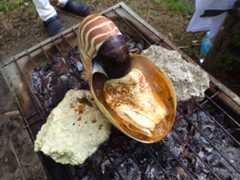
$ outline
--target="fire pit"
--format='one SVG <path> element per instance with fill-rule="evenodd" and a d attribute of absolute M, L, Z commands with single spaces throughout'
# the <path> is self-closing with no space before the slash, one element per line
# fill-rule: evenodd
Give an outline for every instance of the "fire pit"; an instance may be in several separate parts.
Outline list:
<path fill-rule="evenodd" d="M 98 151 L 92 156 L 81 166 L 66 166 L 55 163 L 49 158 L 39 153 L 43 164 L 50 179 L 125 179 L 137 180 L 144 179 L 240 179 L 240 118 L 239 114 L 240 104 L 239 98 L 216 80 L 212 78 L 211 88 L 207 90 L 205 99 L 201 102 L 192 101 L 178 105 L 177 118 L 174 130 L 170 133 L 166 139 L 158 143 L 148 145 L 137 142 L 127 137 L 114 128 L 108 141 L 101 145 Z M 41 126 L 45 121 L 49 111 L 34 93 L 31 83 L 32 72 L 35 67 L 40 67 L 44 62 L 49 61 L 57 54 L 64 57 L 69 53 L 69 49 L 73 49 L 77 46 L 76 35 L 78 24 L 64 32 L 39 44 L 8 60 L 2 67 L 2 72 L 17 101 L 19 110 L 22 116 L 28 131 L 33 141 Z M 121 31 L 133 41 L 144 49 L 148 47 L 152 44 L 157 44 L 169 49 L 174 49 L 180 51 L 162 35 L 144 21 L 123 3 L 121 3 L 101 13 L 110 18 L 117 24 Z M 192 61 L 190 58 L 182 54 L 186 61 Z"/>

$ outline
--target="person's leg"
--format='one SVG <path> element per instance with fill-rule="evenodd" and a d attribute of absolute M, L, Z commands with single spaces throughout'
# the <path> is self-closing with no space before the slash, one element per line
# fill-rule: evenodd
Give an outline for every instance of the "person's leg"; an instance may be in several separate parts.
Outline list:
<path fill-rule="evenodd" d="M 58 4 L 59 3 L 58 5 L 61 7 L 64 7 L 67 3 L 69 0 L 58 0 Z"/>
<path fill-rule="evenodd" d="M 43 21 L 46 28 L 49 34 L 50 35 L 54 35 L 60 32 L 64 29 L 57 15 L 57 13 L 54 7 L 50 4 L 49 0 L 33 0 L 34 3 L 39 16 Z"/>
<path fill-rule="evenodd" d="M 89 7 L 81 3 L 71 0 L 58 0 L 60 8 L 61 7 L 65 10 L 76 14 L 84 17 L 90 14 L 90 10 Z"/>
<path fill-rule="evenodd" d="M 36 10 L 40 18 L 44 21 L 46 21 L 51 18 L 57 15 L 57 13 L 54 7 L 50 4 L 49 0 L 33 0 L 34 5 L 35 3 Z"/>

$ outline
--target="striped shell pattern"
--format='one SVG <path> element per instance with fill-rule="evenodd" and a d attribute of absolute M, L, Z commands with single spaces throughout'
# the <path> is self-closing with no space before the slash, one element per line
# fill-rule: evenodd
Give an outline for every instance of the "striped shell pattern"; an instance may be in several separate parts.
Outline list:
<path fill-rule="evenodd" d="M 97 15 L 90 15 L 85 18 L 81 23 L 79 29 L 78 36 L 78 40 L 80 53 L 80 57 L 82 61 L 86 71 L 87 71 L 88 75 L 90 75 L 92 71 L 92 59 L 96 56 L 99 49 L 102 44 L 109 38 L 115 35 L 117 35 L 121 34 L 121 33 L 118 28 L 112 21 L 107 18 L 103 16 Z"/>

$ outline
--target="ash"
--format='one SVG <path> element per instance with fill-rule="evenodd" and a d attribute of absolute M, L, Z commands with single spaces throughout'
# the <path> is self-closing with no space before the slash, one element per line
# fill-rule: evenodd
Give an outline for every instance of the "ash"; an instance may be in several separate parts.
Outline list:
<path fill-rule="evenodd" d="M 239 146 L 217 125 L 215 121 L 221 124 L 229 123 L 230 119 L 222 113 L 217 111 L 215 107 L 209 103 L 205 103 L 200 110 L 194 101 L 190 101 L 183 104 L 178 105 L 177 118 L 173 131 L 163 141 L 153 144 L 143 144 L 129 138 L 114 128 L 108 141 L 101 145 L 97 152 L 88 159 L 85 163 L 80 166 L 65 166 L 57 164 L 47 157 L 43 158 L 50 175 L 53 179 L 66 180 L 64 179 L 99 180 L 118 180 L 122 179 L 127 180 L 143 180 L 176 179 L 182 180 L 195 179 L 203 180 L 216 179 L 222 179 L 235 180 L 240 179 L 240 153 Z M 35 69 L 32 74 L 32 81 L 33 87 L 39 99 L 49 111 L 61 100 L 67 90 L 73 88 L 88 88 L 86 83 L 81 78 L 81 74 L 83 69 L 75 49 L 71 49 L 65 58 L 58 55 L 53 56 L 52 62 Z M 129 47 L 132 52 L 140 53 L 143 49 L 143 45 L 129 41 Z M 227 131 L 234 134 L 233 130 L 229 128 Z"/>

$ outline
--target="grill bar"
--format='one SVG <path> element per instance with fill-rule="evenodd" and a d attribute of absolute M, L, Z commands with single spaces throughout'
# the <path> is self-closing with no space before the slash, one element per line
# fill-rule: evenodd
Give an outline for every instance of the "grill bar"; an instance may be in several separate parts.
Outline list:
<path fill-rule="evenodd" d="M 210 114 L 209 115 L 209 116 L 211 120 L 212 121 L 219 127 L 223 130 L 224 133 L 228 136 L 240 147 L 240 143 L 239 140 L 237 140 L 233 135 L 232 137 L 231 133 L 227 132 L 229 131 L 225 129 L 223 125 L 222 125 L 217 121 L 213 118 L 212 118 Z M 198 109 L 205 110 L 200 106 L 202 105 L 196 105 L 200 108 Z"/>
<path fill-rule="evenodd" d="M 167 172 L 166 171 L 161 163 L 158 163 L 160 165 L 162 172 L 163 170 L 164 176 L 166 179 L 169 179 L 168 175 L 167 177 Z M 159 157 L 151 154 L 154 154 L 154 151 L 151 147 L 150 149 L 150 153 L 148 154 L 154 158 L 158 158 L 156 159 L 160 162 Z"/>
<path fill-rule="evenodd" d="M 108 155 L 109 154 L 107 154 L 104 152 L 103 152 L 105 156 L 106 158 L 107 156 L 107 158 L 111 163 L 113 166 L 113 168 L 117 173 L 121 180 L 125 180 L 124 179 L 121 174 L 114 165 L 113 161 L 111 159 Z"/>
<path fill-rule="evenodd" d="M 191 149 L 189 150 L 193 152 L 196 157 L 200 160 L 203 165 L 204 163 L 204 167 L 205 165 L 209 171 L 210 170 L 216 179 L 220 180 L 221 178 L 215 173 L 214 172 L 212 168 L 208 163 L 204 162 L 204 161 L 197 153 L 197 152 L 190 147 L 187 148 Z M 174 139 L 176 140 L 178 144 L 181 144 L 181 142 L 178 136 L 180 136 L 175 132 L 174 131 L 175 137 L 173 134 Z"/>
<path fill-rule="evenodd" d="M 219 91 L 216 91 L 216 92 L 208 98 L 212 99 L 218 96 L 219 95 Z M 202 106 L 203 106 L 207 104 L 208 103 L 208 99 L 205 99 L 204 101 L 199 104 Z"/>
<path fill-rule="evenodd" d="M 31 126 L 28 122 L 24 117 L 24 115 L 19 107 L 17 107 L 18 110 L 22 118 L 24 125 L 28 132 L 32 141 L 33 143 L 34 141 L 34 136 L 32 131 Z"/>
<path fill-rule="evenodd" d="M 218 150 L 210 141 L 212 141 L 206 137 L 207 136 L 202 135 L 201 131 L 195 127 L 196 129 L 200 134 L 207 142 L 218 154 L 218 155 L 226 161 L 238 174 L 240 174 L 239 170 L 234 166 L 233 167 L 232 163 L 219 151 Z M 198 156 L 195 151 L 193 151 L 191 147 L 188 147 L 190 150 L 191 151 L 195 154 L 196 157 L 198 157 Z M 232 172 L 226 165 L 225 167 L 228 171 L 230 173 Z M 189 122 L 188 117 L 184 115 L 184 118 L 187 119 L 188 123 Z M 204 163 L 207 168 L 210 169 L 208 164 Z M 218 178 L 217 174 L 216 176 L 214 172 L 214 176 L 216 177 L 217 176 Z M 174 133 L 178 136 L 180 135 L 178 134 Z M 178 140 L 177 140 L 180 145 L 181 143 L 180 144 Z M 204 161 L 200 159 L 202 162 Z M 177 139 L 176 136 L 175 139 Z"/>
<path fill-rule="evenodd" d="M 215 147 L 216 146 L 212 144 L 210 139 L 206 136 L 203 135 L 201 131 L 198 127 L 195 127 L 195 131 L 196 129 L 199 133 L 207 142 L 219 155 L 219 156 L 225 160 L 239 175 L 240 173 L 240 171 L 234 166 L 232 164 L 219 150 Z M 183 115 L 188 122 L 191 123 L 191 121 L 188 116 L 184 115 Z M 227 169 L 229 168 L 225 166 Z M 239 143 L 238 140 L 237 142 Z M 198 116 L 198 113 L 197 114 Z"/>
<path fill-rule="evenodd" d="M 237 167 L 233 166 L 231 162 L 211 143 L 211 140 L 207 137 L 203 135 L 202 136 L 201 130 L 199 130 L 196 126 L 195 128 L 200 134 L 207 142 L 219 155 L 219 156 L 225 160 L 239 175 L 240 173 L 240 172 Z M 220 127 L 221 127 L 221 128 L 227 136 L 229 136 L 240 148 L 240 142 L 229 133 L 223 126 L 212 118 L 210 114 L 208 117 Z M 189 123 L 191 123 L 191 119 L 190 121 L 189 116 L 193 114 L 195 110 L 196 111 L 198 110 L 196 109 L 189 114 L 185 115 L 183 113 L 181 117 L 185 118 Z M 203 110 L 203 109 L 200 104 L 199 106 L 197 103 L 197 107 L 202 110 Z M 210 99 L 212 99 L 208 97 L 207 99 L 209 99 L 205 101 L 204 102 L 204 103 L 209 100 Z M 228 168 L 227 166 L 226 168 L 231 172 Z M 207 113 L 206 111 L 205 113 Z"/>
<path fill-rule="evenodd" d="M 147 154 L 153 158 L 155 159 L 156 158 L 159 160 L 158 158 L 160 157 L 154 155 L 154 150 L 153 152 L 152 148 L 149 148 L 149 151 L 147 151 Z M 161 169 L 164 174 L 164 177 L 167 179 L 169 179 L 169 176 L 168 178 L 167 173 L 165 169 L 161 163 L 157 163 L 159 164 Z M 132 153 L 130 155 L 131 159 L 133 159 L 136 163 L 137 161 L 137 160 Z M 126 151 L 125 151 L 123 146 L 120 146 L 120 147 L 122 151 L 122 152 L 126 153 Z M 123 161 L 123 162 L 118 163 L 120 164 L 127 160 L 127 156 Z"/>
<path fill-rule="evenodd" d="M 207 95 L 206 98 L 213 104 L 215 104 L 213 105 L 217 108 L 229 118 L 234 124 L 240 128 L 240 123 L 235 120 L 230 114 L 229 116 L 229 112 L 228 114 L 222 107 L 221 109 L 221 105 L 220 107 L 216 102 L 211 99 L 213 98 L 209 98 Z"/>
<path fill-rule="evenodd" d="M 168 147 L 166 147 L 170 150 L 169 151 L 176 161 L 177 161 L 178 165 L 180 165 L 180 167 L 182 167 L 187 174 L 188 174 L 191 179 L 197 179 L 198 175 L 195 173 L 191 171 L 193 170 L 190 170 L 184 165 L 183 164 L 178 158 L 178 157 L 175 156 Z M 164 146 L 166 146 L 165 144 Z"/>

